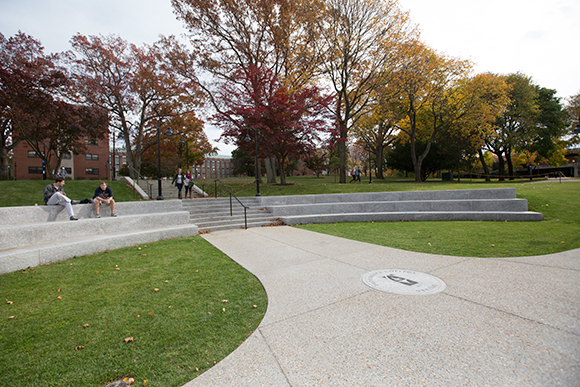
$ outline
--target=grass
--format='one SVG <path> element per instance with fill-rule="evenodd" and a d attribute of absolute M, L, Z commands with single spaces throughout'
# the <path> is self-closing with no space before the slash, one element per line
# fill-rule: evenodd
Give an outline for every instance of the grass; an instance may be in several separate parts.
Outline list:
<path fill-rule="evenodd" d="M 71 259 L 57 264 L 0 275 L 0 364 L 4 365 L 0 377 L 0 385 L 53 386 L 101 386 L 120 377 L 132 376 L 140 386 L 147 380 L 149 386 L 180 386 L 209 368 L 236 348 L 255 330 L 265 313 L 267 301 L 264 290 L 255 278 L 198 236 L 160 242 Z M 332 178 L 291 177 L 287 186 L 261 184 L 261 195 L 307 194 L 353 192 L 515 187 L 519 198 L 527 198 L 530 210 L 542 212 L 545 220 L 538 222 L 412 222 L 315 224 L 298 227 L 352 239 L 414 251 L 462 256 L 495 257 L 538 255 L 580 248 L 580 183 L 481 182 L 477 181 L 417 183 L 402 179 L 375 180 L 374 184 L 336 184 Z M 3 206 L 33 205 L 42 202 L 42 190 L 48 181 L 0 182 Z M 68 195 L 75 198 L 91 197 L 97 183 L 93 181 L 71 181 L 64 187 Z M 223 179 L 240 196 L 253 196 L 256 190 L 251 178 Z M 133 200 L 133 193 L 122 182 L 110 182 L 117 201 Z"/>
<path fill-rule="evenodd" d="M 110 381 L 127 376 L 135 378 L 137 385 L 142 385 L 146 379 L 149 386 L 181 386 L 211 367 L 239 346 L 256 328 L 263 317 L 267 304 L 266 295 L 259 281 L 200 237 L 189 237 L 127 248 L 72 259 L 58 263 L 6 274 L 0 276 L 0 365 L 0 385 L 43 386 L 104 386 Z"/>
<path fill-rule="evenodd" d="M 16 181 L 0 181 L 0 190 L 2 199 L 0 202 L 0 207 L 44 205 L 43 196 L 44 187 L 54 181 L 52 180 L 18 180 Z M 67 180 L 63 189 L 70 198 L 77 200 L 88 198 L 92 198 L 95 190 L 99 185 L 100 181 L 90 180 Z M 120 181 L 107 181 L 108 186 L 112 189 L 115 201 L 119 202 L 139 200 L 139 196 L 125 183 Z"/>
<path fill-rule="evenodd" d="M 488 184 L 485 188 L 497 186 L 503 187 L 510 186 L 516 188 L 517 196 L 528 200 L 529 211 L 542 212 L 545 220 L 537 222 L 464 222 L 460 221 L 446 222 L 392 222 L 321 224 L 302 225 L 297 227 L 309 230 L 360 241 L 412 251 L 458 256 L 489 257 L 504 257 L 542 255 L 580 248 L 580 182 L 561 183 L 555 182 L 530 184 L 521 182 L 507 185 L 503 184 Z M 470 188 L 463 184 L 461 188 Z"/>

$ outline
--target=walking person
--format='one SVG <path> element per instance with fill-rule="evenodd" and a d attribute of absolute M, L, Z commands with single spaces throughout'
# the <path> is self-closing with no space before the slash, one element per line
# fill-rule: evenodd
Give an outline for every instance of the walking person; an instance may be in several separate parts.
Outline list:
<path fill-rule="evenodd" d="M 65 183 L 65 179 L 60 176 L 55 177 L 55 182 L 48 185 L 44 188 L 43 194 L 43 198 L 46 205 L 59 205 L 64 206 L 68 214 L 70 220 L 79 220 L 75 215 L 72 207 L 73 201 L 67 197 L 62 187 L 63 187 Z"/>
<path fill-rule="evenodd" d="M 177 174 L 175 176 L 172 181 L 173 182 L 171 183 L 176 185 L 178 189 L 178 199 L 182 199 L 182 190 L 185 179 L 185 177 L 183 173 L 181 168 L 178 168 Z"/>
<path fill-rule="evenodd" d="M 113 198 L 113 194 L 111 188 L 107 186 L 106 182 L 102 181 L 99 187 L 97 187 L 94 193 L 93 201 L 95 208 L 96 218 L 100 218 L 99 212 L 101 204 L 106 204 L 110 206 L 111 210 L 111 217 L 117 217 L 117 214 L 115 212 L 115 202 Z"/>
<path fill-rule="evenodd" d="M 193 182 L 192 179 L 191 171 L 189 170 L 188 169 L 185 175 L 184 185 L 185 187 L 185 196 L 186 200 L 188 197 L 188 193 L 189 193 L 189 197 L 191 200 Z"/>

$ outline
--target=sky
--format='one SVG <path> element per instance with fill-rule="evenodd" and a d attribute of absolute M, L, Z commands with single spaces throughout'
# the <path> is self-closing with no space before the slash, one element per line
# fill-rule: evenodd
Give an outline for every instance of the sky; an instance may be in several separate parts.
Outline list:
<path fill-rule="evenodd" d="M 475 73 L 491 72 L 501 74 L 520 72 L 530 77 L 539 86 L 557 90 L 557 96 L 564 99 L 580 92 L 580 50 L 578 46 L 580 39 L 580 0 L 399 0 L 399 4 L 403 10 L 409 11 L 412 21 L 419 25 L 423 42 L 437 51 L 452 57 L 472 60 Z M 160 34 L 179 36 L 186 31 L 181 22 L 177 21 L 169 0 L 0 0 L 0 31 L 6 38 L 15 35 L 19 30 L 41 41 L 47 54 L 70 50 L 70 38 L 77 33 L 85 35 L 104 35 L 115 34 L 134 44 L 151 44 L 157 40 Z M 213 145 L 219 147 L 219 155 L 229 155 L 234 147 L 217 142 L 221 131 L 206 125 L 206 134 Z"/>

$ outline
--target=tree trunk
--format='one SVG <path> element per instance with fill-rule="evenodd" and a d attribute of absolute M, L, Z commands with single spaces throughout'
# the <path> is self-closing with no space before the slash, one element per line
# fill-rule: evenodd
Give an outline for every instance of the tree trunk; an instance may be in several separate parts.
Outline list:
<path fill-rule="evenodd" d="M 280 178 L 280 183 L 281 185 L 285 185 L 286 184 L 284 166 L 284 161 L 285 157 L 281 157 L 278 161 L 279 170 Z"/>
<path fill-rule="evenodd" d="M 383 168 L 383 152 L 384 148 L 383 144 L 377 144 L 376 153 L 377 178 L 382 179 L 384 179 Z"/>
<path fill-rule="evenodd" d="M 505 161 L 503 157 L 503 152 L 500 152 L 496 153 L 497 157 L 498 157 L 499 169 L 498 173 L 499 177 L 499 181 L 505 181 Z"/>
<path fill-rule="evenodd" d="M 267 183 L 271 184 L 275 184 L 277 183 L 276 179 L 275 164 L 275 158 L 273 157 L 268 157 L 264 159 L 265 168 L 266 168 L 267 179 Z"/>
<path fill-rule="evenodd" d="M 511 157 L 511 149 L 507 149 L 505 153 L 506 153 L 506 159 L 508 167 L 509 180 L 515 180 L 514 171 L 513 163 Z"/>
<path fill-rule="evenodd" d="M 9 162 L 8 149 L 4 144 L 0 144 L 0 180 L 9 180 L 10 176 L 9 175 Z"/>
<path fill-rule="evenodd" d="M 491 180 L 490 177 L 489 169 L 484 159 L 484 157 L 482 149 L 478 149 L 479 158 L 483 168 L 485 176 L 485 181 L 489 182 Z"/>

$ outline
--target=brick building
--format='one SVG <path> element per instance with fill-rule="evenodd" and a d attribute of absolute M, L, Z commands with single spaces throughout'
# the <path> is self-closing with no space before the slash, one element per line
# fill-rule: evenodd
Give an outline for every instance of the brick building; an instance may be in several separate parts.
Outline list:
<path fill-rule="evenodd" d="M 195 178 L 204 179 L 216 179 L 228 177 L 233 177 L 233 165 L 231 157 L 223 156 L 218 156 L 216 157 L 211 157 L 205 158 L 202 165 L 197 165 L 193 166 L 192 174 Z"/>
<path fill-rule="evenodd" d="M 109 140 L 107 135 L 105 138 L 96 141 L 92 140 L 86 140 L 87 146 L 87 153 L 78 155 L 70 154 L 64 155 L 61 165 L 65 167 L 67 172 L 67 178 L 74 179 L 88 179 L 101 180 L 110 178 L 109 157 Z M 43 164 L 42 160 L 30 146 L 25 142 L 20 142 L 13 150 L 13 167 L 12 174 L 15 180 L 36 180 L 43 179 Z M 47 171 L 47 179 L 51 179 L 49 171 Z"/>

